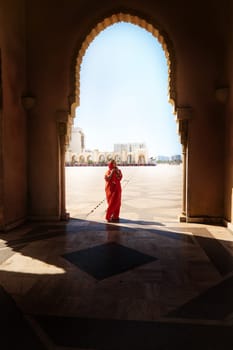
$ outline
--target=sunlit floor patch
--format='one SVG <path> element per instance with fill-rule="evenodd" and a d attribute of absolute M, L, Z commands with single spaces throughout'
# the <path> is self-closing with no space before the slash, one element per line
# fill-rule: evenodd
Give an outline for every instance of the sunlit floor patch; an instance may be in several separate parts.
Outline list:
<path fill-rule="evenodd" d="M 53 275 L 58 274 L 64 274 L 65 270 L 54 265 L 50 264 L 47 263 L 31 257 L 22 255 L 21 253 L 15 253 L 15 254 L 1 264 L 0 269 L 0 271 L 17 272 L 24 273 L 39 274 L 37 275 L 44 274 L 42 275 L 49 274 Z"/>

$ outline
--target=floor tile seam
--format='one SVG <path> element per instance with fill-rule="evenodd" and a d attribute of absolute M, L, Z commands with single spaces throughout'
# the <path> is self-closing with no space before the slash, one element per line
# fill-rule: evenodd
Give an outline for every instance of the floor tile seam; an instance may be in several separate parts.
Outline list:
<path fill-rule="evenodd" d="M 222 282 L 223 282 L 228 279 L 232 277 L 233 277 L 233 271 L 232 271 L 228 273 L 223 276 L 220 276 L 221 279 L 216 285 Z"/>
<path fill-rule="evenodd" d="M 23 244 L 23 243 L 28 244 L 35 242 L 47 240 L 56 238 L 56 237 L 65 235 L 69 234 L 76 234 L 76 232 L 69 232 L 65 231 L 63 232 L 51 233 L 51 232 L 43 234 L 44 233 L 33 236 L 25 238 L 25 237 L 15 240 L 7 242 L 7 247 L 13 248 Z M 14 242 L 17 241 L 17 243 Z"/>
<path fill-rule="evenodd" d="M 142 234 L 146 235 L 150 234 L 152 236 L 156 235 L 165 238 L 173 238 L 171 234 L 174 234 L 174 239 L 176 235 L 185 235 L 185 237 L 184 238 L 180 237 L 180 240 L 184 240 L 187 238 L 192 238 L 194 234 L 190 233 L 186 234 L 185 232 L 181 232 L 173 230 L 169 228 L 164 228 L 160 226 L 155 227 L 141 226 L 134 226 L 126 227 L 121 225 L 117 226 L 116 225 L 116 230 L 112 230 L 112 231 L 116 231 L 122 234 L 129 233 L 134 233 L 136 238 L 138 234 Z M 150 237 L 144 236 L 145 240 L 149 238 Z M 171 237 L 166 237 L 169 233 Z M 119 226 L 122 231 L 119 231 Z M 164 236 L 161 234 L 164 233 Z"/>
<path fill-rule="evenodd" d="M 45 349 L 50 350 L 60 350 L 59 347 L 55 346 L 55 345 L 47 334 L 43 329 L 36 321 L 31 314 L 24 314 L 24 317 L 27 321 L 31 327 L 35 334 L 39 339 L 45 347 Z"/>
<path fill-rule="evenodd" d="M 225 245 L 223 240 L 220 240 L 218 239 L 219 242 L 223 247 L 232 257 L 233 260 L 233 248 L 228 247 L 226 244 Z"/>
<path fill-rule="evenodd" d="M 229 249 L 222 243 L 222 240 L 217 237 L 215 237 L 213 233 L 207 228 L 204 227 L 200 229 L 202 230 L 205 230 L 207 234 L 203 235 L 198 235 L 197 232 L 199 229 L 200 228 L 193 227 L 195 228 L 189 228 L 189 231 L 191 231 L 193 238 L 204 252 L 205 254 L 208 258 L 211 263 L 212 264 L 213 264 L 220 273 L 222 275 L 228 275 L 229 272 L 221 272 L 217 266 L 213 262 L 213 257 L 211 253 L 211 251 L 209 251 L 205 245 L 201 244 L 201 239 L 213 239 L 216 244 L 218 244 L 223 248 L 223 252 L 224 251 L 233 257 L 233 252 Z M 192 231 L 195 230 L 195 232 Z M 233 259 L 232 262 L 233 264 Z"/>
<path fill-rule="evenodd" d="M 78 230 L 76 231 L 78 232 L 66 231 L 60 232 L 49 232 L 27 237 L 28 238 L 24 237 L 11 241 L 7 241 L 9 242 L 5 243 L 5 247 L 14 247 L 19 245 L 23 243 L 30 243 L 36 241 L 42 240 L 51 239 L 55 237 L 64 235 L 64 236 L 68 234 L 69 235 L 77 234 L 77 232 L 80 234 L 89 231 L 91 232 L 93 230 L 84 229 L 86 230 Z M 128 229 L 132 231 L 133 230 L 138 231 L 136 230 L 141 229 L 146 232 L 145 233 L 149 231 L 149 232 L 153 230 L 153 228 L 137 227 L 127 227 L 126 230 Z M 102 232 L 102 233 L 106 232 L 106 228 L 99 228 L 98 231 Z M 118 226 L 116 226 L 116 230 L 112 230 L 113 232 L 115 231 L 119 232 L 117 228 Z M 165 233 L 170 231 L 169 230 L 163 230 Z M 124 226 L 120 226 L 123 230 L 125 228 Z M 121 232 L 123 234 L 128 232 Z M 162 230 L 161 228 L 158 229 Z M 147 238 L 146 236 L 145 239 Z"/>
<path fill-rule="evenodd" d="M 110 318 L 93 317 L 89 316 L 88 317 L 69 315 L 62 315 L 38 313 L 32 313 L 28 314 L 24 314 L 25 319 L 30 319 L 30 321 L 40 328 L 37 324 L 36 318 L 41 317 L 62 319 L 85 320 L 105 322 L 116 322 L 114 321 L 121 322 L 131 322 L 147 324 L 153 325 L 164 324 L 174 324 L 172 325 L 179 324 L 195 325 L 210 326 L 219 326 L 225 328 L 232 328 L 232 324 L 230 324 L 224 320 L 220 320 L 212 319 L 213 320 L 205 319 L 199 319 L 171 317 L 162 316 L 155 319 L 149 319 L 141 318 L 143 319 L 135 318 L 118 318 L 120 317 Z"/>
<path fill-rule="evenodd" d="M 213 326 L 219 326 L 229 328 L 233 326 L 230 324 L 225 320 L 211 319 L 212 320 L 202 318 L 198 319 L 197 318 L 193 319 L 194 318 L 172 317 L 168 317 L 164 316 L 158 319 L 161 323 L 169 323 L 171 322 L 175 324 L 184 324 L 182 323 L 193 325 Z"/>
<path fill-rule="evenodd" d="M 233 312 L 230 313 L 230 315 L 229 313 L 225 319 L 225 322 L 231 326 L 233 327 Z"/>
<path fill-rule="evenodd" d="M 211 238 L 220 242 L 223 241 L 224 243 L 224 233 L 226 232 L 227 234 L 227 229 L 223 232 L 221 233 L 221 237 L 219 237 L 219 233 L 215 231 L 218 229 L 214 227 L 210 227 L 206 226 L 207 227 L 188 227 L 184 229 L 189 232 L 190 232 L 195 236 L 206 238 Z M 202 231 L 206 230 L 205 231 L 204 235 L 198 235 L 198 232 L 199 230 Z M 233 243 L 233 240 L 230 241 L 228 241 Z M 228 237 L 228 234 L 227 235 Z"/>
<path fill-rule="evenodd" d="M 217 238 L 213 238 L 216 240 L 214 241 L 220 244 L 218 245 L 221 245 L 224 250 L 230 255 L 232 256 L 232 260 L 233 258 L 233 249 L 232 249 L 225 244 L 224 243 L 221 239 Z M 201 238 L 194 235 L 194 237 L 193 235 L 194 239 L 198 240 L 198 238 Z M 200 237 L 203 238 L 207 238 L 205 237 Z"/>
<path fill-rule="evenodd" d="M 233 258 L 232 261 L 230 263 L 232 270 L 228 271 L 227 270 L 223 263 L 219 264 L 219 261 L 215 259 L 216 256 L 213 252 L 211 248 L 210 249 L 204 245 L 200 242 L 200 237 L 194 237 L 200 247 L 203 251 L 207 257 L 209 261 L 215 268 L 220 274 L 220 276 L 226 277 L 229 273 L 231 273 L 233 269 Z M 218 243 L 222 248 L 225 255 L 227 262 L 229 257 L 230 259 L 230 255 L 232 256 L 224 246 L 217 240 L 216 239 L 216 243 Z M 229 263 L 227 268 L 228 269 L 229 267 Z"/>
<path fill-rule="evenodd" d="M 0 251 L 8 250 L 12 250 L 12 248 L 6 245 L 1 247 L 0 246 Z"/>
<path fill-rule="evenodd" d="M 196 303 L 196 308 L 200 310 L 200 306 L 202 306 L 203 300 L 203 298 L 209 297 L 209 293 L 211 293 L 211 291 L 216 291 L 216 287 L 218 289 L 224 281 L 224 279 L 211 286 L 202 292 L 197 296 L 175 309 L 170 313 L 174 313 L 176 314 L 172 315 L 169 316 L 170 312 L 169 311 L 168 317 L 173 317 L 182 319 L 187 318 L 191 304 L 194 302 L 194 306 Z M 216 320 L 227 326 L 232 326 L 233 320 L 231 317 L 232 313 L 232 311 L 230 314 L 226 313 L 222 314 L 218 316 L 215 313 L 215 319 L 213 314 L 211 320 Z M 221 299 L 222 301 L 221 295 L 217 298 L 220 299 L 219 303 L 216 299 L 214 303 L 210 295 L 211 301 L 209 304 L 206 300 L 204 305 L 208 305 L 210 311 L 211 310 L 218 310 L 220 304 L 221 305 L 222 304 Z M 181 310 L 181 314 L 182 312 L 182 308 L 186 315 L 179 315 L 179 310 Z M 232 309 L 232 305 L 227 303 L 227 299 L 226 301 L 228 308 Z M 228 278 L 227 281 L 225 282 L 228 282 Z M 177 311 L 178 313 L 176 316 Z M 192 316 L 191 319 L 193 319 L 193 318 Z M 196 319 L 198 318 L 194 317 Z"/>

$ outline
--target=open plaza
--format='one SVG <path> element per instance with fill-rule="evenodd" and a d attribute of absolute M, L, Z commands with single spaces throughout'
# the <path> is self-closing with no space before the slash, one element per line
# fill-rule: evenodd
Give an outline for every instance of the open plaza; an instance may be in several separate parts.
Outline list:
<path fill-rule="evenodd" d="M 139 166 L 130 166 L 120 167 L 123 174 L 122 185 L 122 205 L 120 215 L 122 219 L 135 220 L 147 220 L 157 222 L 177 222 L 181 214 L 182 202 L 182 165 L 174 165 L 162 164 L 153 167 Z M 104 187 L 105 185 L 104 177 L 107 167 L 66 167 L 66 186 L 67 210 L 71 217 L 93 220 L 97 220 L 104 221 L 106 204 Z"/>

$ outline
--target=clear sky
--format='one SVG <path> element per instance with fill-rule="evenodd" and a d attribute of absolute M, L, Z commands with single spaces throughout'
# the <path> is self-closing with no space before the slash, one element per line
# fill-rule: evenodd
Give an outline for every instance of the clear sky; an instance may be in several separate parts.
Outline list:
<path fill-rule="evenodd" d="M 145 142 L 150 156 L 181 154 L 181 149 L 173 108 L 168 101 L 168 69 L 164 51 L 155 37 L 150 33 L 136 25 L 122 22 L 110 26 L 99 34 L 88 47 L 82 61 L 80 77 L 80 105 L 76 110 L 75 126 L 82 128 L 85 135 L 86 149 L 98 149 L 102 151 L 113 151 L 113 143 Z"/>

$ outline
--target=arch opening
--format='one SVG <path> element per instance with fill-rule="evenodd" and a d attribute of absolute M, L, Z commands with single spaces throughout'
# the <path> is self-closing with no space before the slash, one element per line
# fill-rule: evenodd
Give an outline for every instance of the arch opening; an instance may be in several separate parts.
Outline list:
<path fill-rule="evenodd" d="M 175 86 L 174 78 L 175 74 L 175 59 L 173 60 L 171 59 L 172 55 L 168 47 L 167 40 L 165 40 L 164 36 L 160 34 L 159 30 L 155 28 L 150 24 L 146 21 L 136 16 L 132 16 L 124 13 L 120 13 L 105 19 L 101 22 L 88 34 L 81 47 L 78 54 L 76 62 L 75 71 L 75 100 L 71 106 L 71 114 L 70 112 L 71 121 L 69 125 L 67 136 L 70 140 L 70 134 L 74 119 L 76 114 L 75 113 L 80 104 L 80 73 L 82 61 L 87 49 L 92 41 L 94 40 L 99 33 L 105 29 L 113 24 L 120 22 L 125 22 L 129 23 L 134 24 L 146 30 L 152 34 L 158 41 L 161 45 L 165 55 L 167 63 L 168 71 L 168 102 L 172 104 L 173 108 L 173 113 L 176 114 L 176 95 L 174 86 Z M 99 161 L 103 164 L 114 156 L 110 154 L 108 155 L 99 155 Z M 137 158 L 137 162 L 141 164 L 145 164 L 145 155 L 139 154 Z M 126 156 L 126 160 L 129 164 L 133 164 L 133 158 L 130 152 Z M 90 155 L 89 155 L 86 160 L 89 164 L 93 162 Z M 117 155 L 114 155 L 115 159 L 119 161 L 121 157 Z"/>
<path fill-rule="evenodd" d="M 174 113 L 175 115 L 177 109 L 176 96 L 175 80 L 176 72 L 176 63 L 175 56 L 172 43 L 168 35 L 164 31 L 160 30 L 155 26 L 144 19 L 137 16 L 126 13 L 116 13 L 111 16 L 106 18 L 102 21 L 97 24 L 86 37 L 78 51 L 72 73 L 75 77 L 73 89 L 75 93 L 71 95 L 70 100 L 71 107 L 70 108 L 70 114 L 71 122 L 68 123 L 67 135 L 69 140 L 72 124 L 75 117 L 75 113 L 76 109 L 80 104 L 80 75 L 81 65 L 87 49 L 92 41 L 104 30 L 108 27 L 114 24 L 122 22 L 130 23 L 138 26 L 146 30 L 154 36 L 158 41 L 160 43 L 165 55 L 167 63 L 168 71 L 168 101 L 173 105 Z"/>

